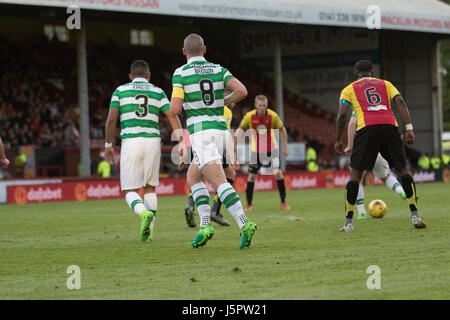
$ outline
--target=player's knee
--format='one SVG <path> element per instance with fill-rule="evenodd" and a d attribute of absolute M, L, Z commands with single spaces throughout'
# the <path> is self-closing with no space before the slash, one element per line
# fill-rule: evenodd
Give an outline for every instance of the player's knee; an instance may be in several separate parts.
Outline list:
<path fill-rule="evenodd" d="M 144 193 L 155 193 L 156 189 L 156 187 L 154 186 L 148 185 L 144 187 Z"/>
<path fill-rule="evenodd" d="M 279 169 L 275 169 L 273 173 L 274 173 L 275 179 L 278 180 L 283 179 L 283 174 L 281 170 Z"/>
<path fill-rule="evenodd" d="M 257 181 L 256 180 L 257 175 L 252 173 L 250 173 L 248 179 L 248 181 L 253 182 Z"/>
<path fill-rule="evenodd" d="M 230 167 L 227 167 L 226 173 L 226 177 L 232 180 L 234 180 L 236 176 L 236 172 L 229 166 Z"/>

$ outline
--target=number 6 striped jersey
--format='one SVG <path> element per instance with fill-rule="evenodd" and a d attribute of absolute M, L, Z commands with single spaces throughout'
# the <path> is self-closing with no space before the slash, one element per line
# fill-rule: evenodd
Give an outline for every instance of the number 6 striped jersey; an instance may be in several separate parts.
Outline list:
<path fill-rule="evenodd" d="M 368 78 L 362 78 L 352 83 L 345 88 L 343 90 L 340 97 L 340 103 L 345 104 L 351 107 L 355 113 L 357 118 L 357 130 L 359 130 L 366 126 L 378 124 L 390 124 L 398 127 L 398 125 L 392 110 L 391 102 L 396 96 L 400 94 L 398 90 L 388 81 L 380 79 L 367 77 Z"/>
<path fill-rule="evenodd" d="M 165 112 L 171 109 L 166 95 L 163 90 L 150 83 L 145 78 L 136 78 L 130 83 L 124 84 L 116 89 L 112 96 L 110 108 L 120 108 L 121 139 L 141 137 L 159 137 L 159 127 L 158 123 L 160 111 Z"/>
<path fill-rule="evenodd" d="M 204 130 L 214 129 L 219 130 L 227 130 L 227 124 L 224 118 L 224 88 L 227 82 L 234 77 L 227 69 L 217 64 L 211 63 L 207 61 L 201 56 L 189 58 L 188 63 L 175 70 L 172 80 L 173 88 L 172 98 L 176 97 L 184 100 L 183 107 L 186 112 L 187 120 L 187 127 L 190 135 Z"/>

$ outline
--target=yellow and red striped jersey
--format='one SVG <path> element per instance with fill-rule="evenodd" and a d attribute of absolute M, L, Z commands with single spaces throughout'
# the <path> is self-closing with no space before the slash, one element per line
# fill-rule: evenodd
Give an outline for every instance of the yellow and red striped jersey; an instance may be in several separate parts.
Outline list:
<path fill-rule="evenodd" d="M 351 107 L 355 112 L 357 120 L 357 131 L 369 125 L 384 124 L 390 124 L 398 126 L 398 124 L 393 113 L 391 103 L 395 96 L 400 94 L 398 90 L 388 81 L 375 78 L 362 78 L 352 83 L 342 90 L 339 102 Z"/>

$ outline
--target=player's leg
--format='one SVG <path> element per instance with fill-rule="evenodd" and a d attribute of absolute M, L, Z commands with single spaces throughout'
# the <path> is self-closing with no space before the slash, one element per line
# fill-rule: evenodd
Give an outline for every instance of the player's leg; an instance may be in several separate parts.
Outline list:
<path fill-rule="evenodd" d="M 274 170 L 274 176 L 276 180 L 280 198 L 281 204 L 281 208 L 284 210 L 290 210 L 290 207 L 287 205 L 286 200 L 286 189 L 283 174 L 280 168 L 275 167 Z"/>
<path fill-rule="evenodd" d="M 195 204 L 191 191 L 188 196 L 188 201 L 187 205 L 184 210 L 186 221 L 187 225 L 192 228 L 196 227 L 196 223 L 194 217 L 194 212 L 195 214 L 194 207 Z"/>
<path fill-rule="evenodd" d="M 262 164 L 260 160 L 259 154 L 255 152 L 251 152 L 248 170 L 249 173 L 247 181 L 246 190 L 246 198 L 247 206 L 245 210 L 246 212 L 250 212 L 252 210 L 252 206 L 253 196 L 255 184 L 257 177 L 257 175 L 259 171 L 262 166 Z"/>
<path fill-rule="evenodd" d="M 257 176 L 257 172 L 260 170 L 255 166 L 250 165 L 249 168 L 249 173 L 246 188 L 246 198 L 247 206 L 245 210 L 247 212 L 251 211 L 252 209 L 252 205 L 254 190 L 254 188 Z"/>
<path fill-rule="evenodd" d="M 138 193 L 139 190 L 143 185 L 144 168 L 140 162 L 140 159 L 144 150 L 139 144 L 138 141 L 133 141 L 134 139 L 122 142 L 120 168 L 120 176 L 121 188 L 125 195 L 125 199 L 131 210 L 140 216 L 141 220 L 140 236 L 142 241 L 146 241 L 150 235 L 150 224 L 153 218 L 153 213 L 146 208 L 142 199 Z"/>
<path fill-rule="evenodd" d="M 146 210 L 150 211 L 153 213 L 153 217 L 150 224 L 150 233 L 148 238 L 149 240 L 153 240 L 153 234 L 154 226 L 156 218 L 157 206 L 157 199 L 156 190 L 155 186 L 149 185 L 148 185 L 143 188 L 144 194 L 144 205 L 146 208 Z"/>
<path fill-rule="evenodd" d="M 406 195 L 400 183 L 391 173 L 388 162 L 378 153 L 377 159 L 374 166 L 373 171 L 374 176 L 382 180 L 388 188 L 394 190 L 402 199 L 406 199 Z"/>
<path fill-rule="evenodd" d="M 392 126 L 388 126 L 385 131 L 380 151 L 381 155 L 386 159 L 391 168 L 395 168 L 400 179 L 401 184 L 404 190 L 410 210 L 412 223 L 415 228 L 425 228 L 426 225 L 418 212 L 416 186 L 413 178 L 409 173 L 406 167 L 406 154 L 400 132 L 397 127 Z"/>
<path fill-rule="evenodd" d="M 187 205 L 184 210 L 185 217 L 187 225 L 192 228 L 196 227 L 196 224 L 194 216 L 195 212 L 194 201 L 191 191 L 188 196 L 188 201 Z M 191 156 L 190 160 L 194 159 L 193 158 L 192 152 L 192 148 L 188 146 L 189 151 L 188 152 Z"/>
<path fill-rule="evenodd" d="M 362 175 L 362 177 L 359 184 L 357 197 L 356 202 L 356 206 L 358 213 L 357 219 L 361 220 L 366 219 L 366 214 L 364 202 L 364 190 L 362 184 L 366 171 L 364 171 Z"/>
<path fill-rule="evenodd" d="M 237 193 L 230 183 L 226 181 L 225 174 L 221 167 L 220 159 L 209 162 L 203 166 L 202 171 L 203 176 L 209 181 L 219 196 L 219 198 L 236 221 L 241 231 L 240 233 L 241 239 L 240 249 L 250 246 L 252 238 L 257 228 L 256 224 L 247 219 L 239 197 Z"/>
<path fill-rule="evenodd" d="M 215 194 L 211 212 L 211 219 L 219 224 L 226 226 L 229 226 L 230 224 L 229 222 L 225 220 L 220 212 L 220 210 L 222 203 L 219 198 L 219 196 L 217 193 Z M 233 185 L 236 174 L 236 173 L 231 165 L 229 165 L 224 162 L 222 165 L 223 168 L 224 166 L 224 170 L 227 182 L 231 185 Z"/>
<path fill-rule="evenodd" d="M 346 217 L 344 226 L 340 228 L 340 231 L 349 232 L 353 231 L 353 217 L 360 184 L 364 170 L 371 170 L 373 167 L 378 153 L 379 145 L 378 129 L 377 126 L 369 126 L 359 130 L 356 134 L 354 140 L 354 144 L 352 154 L 350 160 L 350 178 L 346 186 L 346 198 L 345 207 Z"/>
<path fill-rule="evenodd" d="M 195 239 L 191 244 L 191 246 L 196 247 L 200 247 L 205 245 L 208 240 L 214 236 L 214 230 L 211 225 L 210 220 L 210 196 L 207 187 L 202 180 L 202 174 L 198 167 L 198 165 L 194 163 L 191 163 L 188 170 L 187 175 L 187 181 L 191 188 L 191 191 L 197 211 L 199 215 L 200 221 L 200 229 Z"/>
<path fill-rule="evenodd" d="M 150 229 L 149 240 L 153 240 L 153 234 L 154 226 L 156 218 L 157 206 L 157 201 L 156 188 L 159 184 L 159 173 L 161 153 L 161 146 L 159 138 L 147 138 L 145 141 L 145 145 L 141 143 L 141 147 L 145 147 L 145 156 L 143 161 L 146 165 L 144 167 L 143 183 L 144 187 L 143 189 L 144 205 L 148 211 L 150 211 L 154 214 L 150 224 Z"/>

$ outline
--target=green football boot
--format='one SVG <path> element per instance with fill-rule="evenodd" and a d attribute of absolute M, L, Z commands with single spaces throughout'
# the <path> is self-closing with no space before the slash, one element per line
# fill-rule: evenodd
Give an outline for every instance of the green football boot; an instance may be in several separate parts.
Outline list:
<path fill-rule="evenodd" d="M 406 194 L 403 192 L 399 194 L 402 199 L 405 200 L 407 199 Z"/>
<path fill-rule="evenodd" d="M 361 213 L 363 214 L 359 214 L 357 217 L 358 220 L 365 220 L 367 217 L 366 213 Z"/>
<path fill-rule="evenodd" d="M 207 242 L 209 240 L 214 237 L 214 230 L 210 222 L 207 226 L 203 227 L 201 227 L 196 237 L 191 244 L 192 247 L 197 248 L 204 246 Z"/>
<path fill-rule="evenodd" d="M 143 241 L 146 241 L 149 237 L 151 232 L 150 231 L 150 224 L 154 216 L 152 212 L 147 210 L 142 210 L 140 215 L 141 219 L 140 233 L 142 242 Z"/>
<path fill-rule="evenodd" d="M 148 240 L 152 241 L 153 240 L 154 232 L 152 224 L 150 224 L 150 234 L 148 238 Z M 156 212 L 153 212 L 152 210 L 153 216 L 153 217 L 151 221 L 152 223 L 156 217 Z"/>
<path fill-rule="evenodd" d="M 257 228 L 256 224 L 248 220 L 244 226 L 241 230 L 240 234 L 241 240 L 240 249 L 243 249 L 250 246 L 252 238 Z"/>

